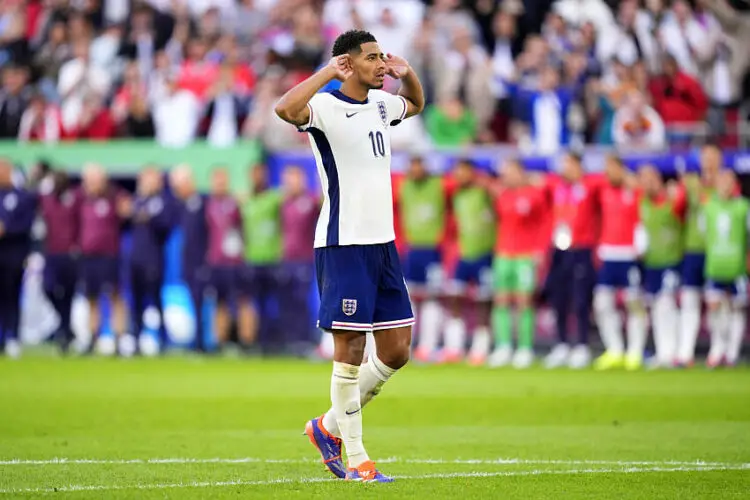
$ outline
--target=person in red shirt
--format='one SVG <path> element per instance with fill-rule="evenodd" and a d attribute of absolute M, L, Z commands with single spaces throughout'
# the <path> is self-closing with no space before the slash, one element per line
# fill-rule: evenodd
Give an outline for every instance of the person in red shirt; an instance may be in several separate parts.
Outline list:
<path fill-rule="evenodd" d="M 532 303 L 533 293 L 536 287 L 536 275 L 539 227 L 546 208 L 546 201 L 542 188 L 532 185 L 523 165 L 517 159 L 504 162 L 501 171 L 503 185 L 496 193 L 495 202 L 496 217 L 499 223 L 493 266 L 495 293 L 492 314 L 492 327 L 495 339 L 495 348 L 488 362 L 491 367 L 503 366 L 511 362 L 515 368 L 528 368 L 533 361 L 534 313 Z M 512 342 L 512 305 L 514 305 L 518 316 L 518 348 L 513 355 Z"/>
<path fill-rule="evenodd" d="M 604 181 L 599 175 L 585 175 L 580 155 L 568 152 L 562 159 L 561 175 L 550 175 L 546 177 L 545 189 L 553 205 L 553 248 L 550 268 L 544 290 L 556 314 L 558 342 L 545 359 L 545 367 L 552 368 L 567 366 L 574 368 L 582 368 L 589 365 L 591 357 L 588 345 L 588 336 L 590 328 L 590 313 L 593 289 L 596 277 L 592 259 L 592 252 L 596 242 L 597 217 L 599 193 Z M 578 338 L 575 347 L 571 348 L 568 336 L 568 324 L 571 302 L 577 319 Z"/>
<path fill-rule="evenodd" d="M 708 101 L 700 84 L 696 79 L 680 70 L 676 60 L 672 55 L 665 55 L 663 63 L 663 75 L 650 82 L 649 90 L 653 98 L 654 107 L 667 125 L 678 123 L 699 122 L 703 120 L 708 108 Z"/>
<path fill-rule="evenodd" d="M 594 294 L 594 310 L 597 323 L 606 351 L 595 363 L 596 369 L 609 369 L 622 366 L 625 362 L 621 317 L 617 310 L 617 291 L 624 291 L 628 315 L 627 322 L 628 343 L 633 350 L 642 345 L 647 332 L 646 317 L 640 301 L 641 272 L 638 260 L 639 254 L 635 241 L 636 231 L 639 225 L 639 192 L 636 188 L 634 179 L 620 159 L 610 155 L 606 160 L 605 169 L 606 180 L 599 192 L 599 201 L 601 209 L 601 234 L 597 251 L 598 258 L 601 262 Z M 642 352 L 629 352 L 628 360 L 642 359 Z M 630 368 L 638 368 L 640 364 L 636 363 Z"/>

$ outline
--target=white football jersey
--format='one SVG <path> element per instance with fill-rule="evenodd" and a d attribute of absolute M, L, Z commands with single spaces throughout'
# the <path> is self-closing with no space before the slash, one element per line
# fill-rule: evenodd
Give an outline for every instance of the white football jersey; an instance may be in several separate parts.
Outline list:
<path fill-rule="evenodd" d="M 356 101 L 337 91 L 316 94 L 309 102 L 310 121 L 299 129 L 309 133 L 324 196 L 324 201 L 317 225 L 314 245 L 316 248 L 341 245 L 365 245 L 386 243 L 395 240 L 391 176 L 391 159 L 390 128 L 405 118 L 407 108 L 406 99 L 380 90 L 370 90 L 367 101 Z"/>

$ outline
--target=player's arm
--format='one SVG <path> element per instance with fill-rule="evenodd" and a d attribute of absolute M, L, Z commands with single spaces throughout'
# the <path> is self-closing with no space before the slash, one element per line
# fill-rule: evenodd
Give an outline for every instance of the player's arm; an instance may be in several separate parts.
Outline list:
<path fill-rule="evenodd" d="M 404 98 L 406 102 L 405 119 L 418 114 L 423 111 L 425 104 L 424 92 L 421 84 L 415 72 L 405 59 L 391 54 L 387 54 L 386 62 L 388 69 L 388 75 L 394 78 L 401 80 L 401 86 L 399 90 L 398 95 Z"/>
<path fill-rule="evenodd" d="M 353 73 L 348 53 L 331 59 L 329 64 L 302 82 L 295 86 L 282 96 L 276 105 L 275 112 L 282 120 L 299 127 L 308 124 L 310 120 L 310 110 L 308 103 L 316 93 L 333 79 L 344 81 Z"/>

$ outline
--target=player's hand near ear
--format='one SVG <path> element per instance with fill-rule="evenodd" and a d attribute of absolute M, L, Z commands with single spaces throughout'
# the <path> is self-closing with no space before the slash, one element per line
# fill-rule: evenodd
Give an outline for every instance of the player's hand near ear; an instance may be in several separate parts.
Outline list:
<path fill-rule="evenodd" d="M 347 80 L 353 74 L 353 70 L 350 57 L 347 53 L 342 55 L 331 58 L 329 62 L 329 66 L 335 71 L 335 78 L 342 82 Z"/>

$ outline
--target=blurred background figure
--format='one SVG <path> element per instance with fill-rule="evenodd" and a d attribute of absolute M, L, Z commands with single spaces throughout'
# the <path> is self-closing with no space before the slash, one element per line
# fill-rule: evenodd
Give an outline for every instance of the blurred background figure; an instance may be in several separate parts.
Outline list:
<path fill-rule="evenodd" d="M 158 313 L 159 346 L 161 350 L 166 348 L 167 340 L 161 291 L 164 279 L 164 250 L 175 220 L 174 210 L 171 199 L 163 192 L 163 174 L 153 166 L 148 166 L 139 173 L 136 196 L 133 201 L 133 210 L 130 218 L 132 226 L 132 250 L 130 254 L 130 281 L 132 300 L 131 316 L 134 329 L 134 334 L 140 345 L 144 328 L 144 318 L 149 302 Z"/>
<path fill-rule="evenodd" d="M 13 180 L 14 167 L 6 158 L 0 158 L 0 349 L 13 359 L 21 355 L 21 346 L 19 342 L 19 332 L 21 305 L 20 301 L 25 262 L 31 248 L 31 230 L 35 218 L 37 201 L 36 195 L 14 185 Z"/>
<path fill-rule="evenodd" d="M 71 324 L 72 305 L 78 279 L 77 269 L 78 265 L 81 199 L 81 192 L 71 187 L 68 175 L 63 172 L 55 172 L 51 174 L 52 186 L 41 186 L 40 210 L 45 229 L 43 286 L 45 294 L 59 316 L 59 324 L 57 339 L 63 353 L 67 352 L 70 342 L 74 339 Z"/>
<path fill-rule="evenodd" d="M 120 291 L 120 275 L 119 260 L 121 241 L 121 223 L 133 214 L 132 201 L 126 194 L 110 184 L 103 166 L 96 164 L 87 164 L 82 173 L 82 189 L 79 220 L 79 246 L 81 254 L 80 277 L 84 292 L 89 304 L 89 333 L 92 339 L 87 351 L 92 352 L 96 346 L 103 354 L 114 354 L 115 346 L 103 341 L 98 345 L 102 331 L 102 299 L 106 299 L 111 309 L 111 328 L 118 340 L 117 349 L 122 356 L 129 356 L 135 353 L 137 343 L 129 331 L 127 309 Z"/>
<path fill-rule="evenodd" d="M 711 335 L 711 346 L 706 363 L 709 368 L 714 368 L 723 364 L 734 366 L 738 360 L 742 342 L 746 329 L 746 316 L 748 281 L 747 273 L 748 233 L 750 229 L 750 203 L 747 199 L 737 195 L 737 182 L 734 172 L 726 169 L 719 172 L 716 179 L 716 195 L 707 201 L 704 210 L 704 217 L 702 224 L 706 237 L 706 268 L 707 290 L 706 294 L 709 327 Z"/>
<path fill-rule="evenodd" d="M 410 159 L 407 176 L 400 185 L 397 196 L 397 210 L 407 250 L 403 264 L 404 274 L 418 322 L 416 335 L 418 343 L 414 355 L 417 360 L 423 362 L 432 361 L 436 353 L 443 322 L 443 310 L 439 300 L 444 281 L 443 263 L 440 247 L 446 235 L 447 211 L 447 193 L 444 179 L 440 176 L 431 174 L 421 157 L 415 156 Z"/>
<path fill-rule="evenodd" d="M 282 180 L 283 202 L 281 209 L 281 226 L 283 237 L 282 279 L 280 284 L 279 307 L 280 325 L 290 344 L 293 352 L 301 354 L 308 350 L 311 343 L 312 321 L 309 303 L 309 291 L 313 281 L 313 242 L 321 202 L 308 185 L 305 172 L 298 165 L 289 165 L 284 168 Z"/>
<path fill-rule="evenodd" d="M 666 134 L 664 124 L 656 111 L 645 103 L 644 96 L 638 91 L 634 90 L 629 92 L 624 101 L 614 115 L 613 132 L 614 143 L 620 151 L 645 150 L 660 150 L 666 145 Z"/>
<path fill-rule="evenodd" d="M 258 339 L 261 349 L 265 352 L 278 352 L 282 349 L 287 333 L 279 328 L 280 319 L 279 310 L 281 306 L 279 294 L 283 247 L 281 223 L 281 209 L 283 201 L 283 194 L 281 189 L 269 187 L 268 170 L 266 164 L 260 163 L 250 169 L 252 192 L 242 204 L 242 212 L 245 245 L 244 249 L 245 265 L 242 289 L 243 300 L 240 309 L 240 339 L 247 347 Z M 273 304 L 279 304 L 274 311 Z"/>
<path fill-rule="evenodd" d="M 451 208 L 456 221 L 457 238 L 459 251 L 459 259 L 448 287 L 449 308 L 450 318 L 445 321 L 443 350 L 439 356 L 439 362 L 455 363 L 463 359 L 466 346 L 467 319 L 473 319 L 474 325 L 470 358 L 471 364 L 483 364 L 488 353 L 491 340 L 488 326 L 489 318 L 489 307 L 491 300 L 492 252 L 495 239 L 495 221 L 491 198 L 485 187 L 480 183 L 475 165 L 471 160 L 463 159 L 457 162 L 452 173 L 455 189 L 451 197 Z"/>
<path fill-rule="evenodd" d="M 31 92 L 27 86 L 29 75 L 25 67 L 9 64 L 2 68 L 1 72 L 2 80 L 2 86 L 0 89 L 0 138 L 10 139 L 18 137 L 20 127 L 23 114 L 30 102 Z"/>
<path fill-rule="evenodd" d="M 220 349 L 224 346 L 229 339 L 232 322 L 230 307 L 237 297 L 242 268 L 244 243 L 241 211 L 238 203 L 229 191 L 229 174 L 225 167 L 218 167 L 211 173 L 211 192 L 206 202 L 205 212 L 206 216 L 208 244 L 206 260 L 209 268 L 209 279 L 207 289 L 216 301 L 216 308 L 214 320 L 214 330 Z"/>
<path fill-rule="evenodd" d="M 207 266 L 208 231 L 206 209 L 207 197 L 197 191 L 190 167 L 184 164 L 176 167 L 170 172 L 170 186 L 178 201 L 178 226 L 181 230 L 183 239 L 181 259 L 182 265 L 181 276 L 188 289 L 195 319 L 195 349 L 199 352 L 205 352 L 204 307 L 204 294 L 209 278 L 209 270 Z"/>

